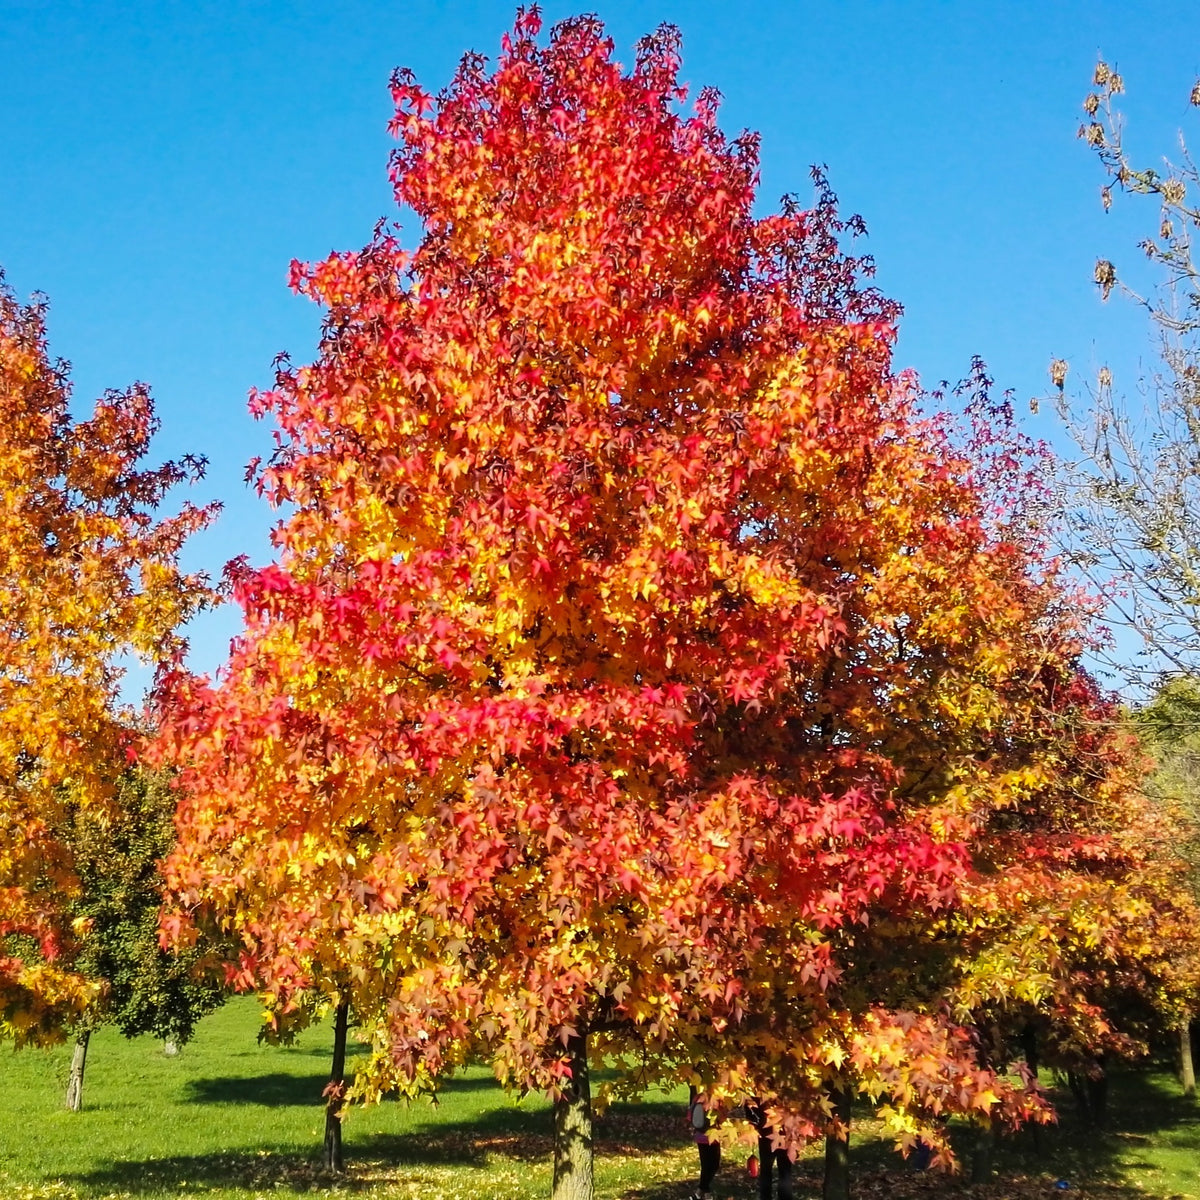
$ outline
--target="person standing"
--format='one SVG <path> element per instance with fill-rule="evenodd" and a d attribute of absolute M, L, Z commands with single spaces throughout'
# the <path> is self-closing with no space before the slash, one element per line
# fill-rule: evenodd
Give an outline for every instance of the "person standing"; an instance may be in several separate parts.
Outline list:
<path fill-rule="evenodd" d="M 777 1173 L 779 1182 L 778 1200 L 793 1200 L 792 1169 L 793 1162 L 791 1152 L 784 1147 L 774 1148 L 774 1128 L 767 1123 L 766 1112 L 758 1097 L 751 1097 L 745 1104 L 746 1119 L 758 1132 L 758 1183 L 760 1200 L 771 1200 L 773 1175 Z"/>
<path fill-rule="evenodd" d="M 721 1162 L 721 1148 L 719 1142 L 710 1134 L 711 1124 L 706 1100 L 693 1085 L 690 1089 L 687 1114 L 688 1124 L 699 1155 L 700 1175 L 698 1189 L 689 1200 L 712 1200 L 712 1186 Z"/>

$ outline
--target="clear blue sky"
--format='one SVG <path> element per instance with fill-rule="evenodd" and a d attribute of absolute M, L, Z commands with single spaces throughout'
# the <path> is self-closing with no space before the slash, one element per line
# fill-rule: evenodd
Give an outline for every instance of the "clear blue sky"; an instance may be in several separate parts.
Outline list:
<path fill-rule="evenodd" d="M 272 514 L 241 482 L 246 461 L 270 450 L 270 428 L 245 415 L 246 391 L 270 383 L 272 358 L 285 349 L 300 363 L 313 356 L 320 313 L 285 288 L 288 263 L 364 244 L 377 218 L 394 212 L 386 176 L 389 71 L 407 64 L 430 89 L 441 88 L 465 49 L 493 54 L 516 9 L 507 3 L 352 2 L 16 3 L 0 0 L 0 261 L 18 294 L 48 293 L 52 348 L 73 362 L 78 402 L 139 378 L 151 383 L 164 422 L 158 454 L 204 453 L 212 465 L 200 495 L 225 501 L 222 521 L 191 548 L 188 561 L 215 573 L 236 553 L 265 561 Z M 1101 52 L 1126 76 L 1130 143 L 1140 158 L 1170 153 L 1179 127 L 1200 128 L 1187 94 L 1200 69 L 1200 3 L 811 3 L 806 0 L 729 4 L 614 1 L 597 6 L 627 63 L 636 38 L 666 20 L 684 32 L 684 78 L 722 90 L 724 128 L 761 131 L 764 212 L 787 190 L 807 194 L 809 163 L 825 162 L 845 208 L 865 216 L 882 286 L 906 306 L 897 360 L 930 381 L 961 378 L 976 353 L 1021 400 L 1048 390 L 1046 368 L 1052 356 L 1069 358 L 1076 383 L 1107 361 L 1128 388 L 1149 345 L 1144 321 L 1125 303 L 1101 306 L 1089 278 L 1096 257 L 1135 262 L 1134 243 L 1153 215 L 1125 203 L 1105 218 L 1097 201 L 1101 173 L 1075 135 L 1095 58 Z M 205 617 L 193 631 L 193 666 L 210 671 L 220 662 L 237 620 L 229 613 Z M 548 23 L 580 10 L 554 2 L 544 9 Z M 1032 433 L 1056 436 L 1046 413 L 1029 421 Z"/>

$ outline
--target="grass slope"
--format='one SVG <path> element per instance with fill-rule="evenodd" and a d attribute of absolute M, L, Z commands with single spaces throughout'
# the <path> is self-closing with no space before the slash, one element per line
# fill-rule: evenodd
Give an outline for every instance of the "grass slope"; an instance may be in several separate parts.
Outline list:
<path fill-rule="evenodd" d="M 110 1029 L 93 1036 L 81 1115 L 61 1108 L 70 1050 L 3 1052 L 0 1069 L 0 1196 L 7 1200 L 154 1200 L 195 1195 L 226 1199 L 366 1194 L 385 1198 L 531 1200 L 549 1196 L 551 1136 L 548 1105 L 536 1096 L 519 1103 L 499 1090 L 488 1072 L 477 1068 L 447 1082 L 439 1106 L 390 1102 L 350 1113 L 345 1131 L 350 1173 L 340 1181 L 322 1174 L 318 1165 L 330 1047 L 327 1030 L 310 1030 L 291 1048 L 257 1045 L 257 1006 L 240 999 L 202 1022 L 195 1040 L 174 1058 L 149 1038 L 127 1042 Z M 1200 1198 L 1200 1132 L 1196 1109 L 1166 1075 L 1128 1075 L 1114 1080 L 1112 1129 L 1102 1135 L 1078 1126 L 1066 1102 L 1061 1128 L 1017 1136 L 1003 1145 L 997 1161 L 1005 1181 L 982 1188 L 910 1171 L 879 1141 L 874 1123 L 863 1119 L 855 1129 L 856 1197 L 918 1197 L 974 1195 L 983 1200 L 1069 1195 L 1115 1200 L 1137 1196 Z M 682 1121 L 683 1096 L 657 1094 L 639 1104 L 617 1106 L 597 1125 L 597 1193 L 601 1200 L 682 1200 L 694 1186 L 695 1156 Z M 743 1200 L 755 1194 L 744 1167 L 748 1147 L 729 1145 L 715 1195 Z M 814 1146 L 799 1165 L 801 1195 L 819 1192 L 819 1156 Z M 1069 1191 L 1053 1187 L 1059 1177 L 1071 1182 Z"/>

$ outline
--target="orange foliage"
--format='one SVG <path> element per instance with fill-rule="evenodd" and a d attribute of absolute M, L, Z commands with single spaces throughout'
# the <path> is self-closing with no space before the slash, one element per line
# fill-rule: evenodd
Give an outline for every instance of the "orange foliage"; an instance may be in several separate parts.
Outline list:
<path fill-rule="evenodd" d="M 994 817 L 1053 791 L 1058 735 L 1038 721 L 1072 677 L 1080 639 L 1070 604 L 992 477 L 1019 467 L 982 412 L 972 440 L 918 411 L 914 383 L 890 368 L 896 308 L 868 286 L 822 180 L 815 208 L 754 217 L 757 141 L 723 136 L 709 91 L 684 116 L 676 35 L 646 38 L 626 73 L 594 19 L 564 22 L 541 47 L 535 12 L 521 17 L 493 72 L 471 55 L 438 99 L 397 75 L 395 194 L 422 222 L 413 252 L 383 228 L 363 251 L 294 270 L 296 287 L 329 309 L 320 357 L 252 402 L 278 422 L 278 447 L 258 483 L 291 513 L 277 530 L 278 563 L 230 568 L 247 627 L 215 684 L 176 672 L 162 693 L 163 755 L 184 770 L 170 935 L 186 936 L 188 913 L 219 922 L 241 939 L 233 982 L 266 991 L 270 1027 L 283 1033 L 319 1004 L 349 999 L 376 1050 L 357 1092 L 414 1087 L 480 1053 L 512 1084 L 561 1091 L 570 1068 L 563 1047 L 585 1033 L 630 1083 L 701 1081 L 717 1099 L 756 1090 L 795 1137 L 827 1124 L 826 1087 L 846 1079 L 879 1100 L 902 1143 L 954 1111 L 1018 1121 L 1045 1111 L 1036 1092 L 999 1078 L 949 1002 L 964 971 L 952 931 Z"/>

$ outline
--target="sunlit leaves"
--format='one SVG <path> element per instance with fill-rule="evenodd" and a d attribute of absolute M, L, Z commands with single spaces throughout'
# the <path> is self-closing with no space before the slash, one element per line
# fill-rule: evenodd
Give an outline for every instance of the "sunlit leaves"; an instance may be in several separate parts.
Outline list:
<path fill-rule="evenodd" d="M 216 919 L 239 940 L 234 982 L 266 991 L 270 1028 L 282 1035 L 321 1005 L 349 998 L 374 1051 L 358 1091 L 417 1087 L 479 1053 L 513 1086 L 559 1089 L 569 1068 L 562 1047 L 579 1031 L 620 1068 L 616 1089 L 675 1079 L 705 1085 L 718 1102 L 750 1089 L 772 1099 L 780 1127 L 799 1138 L 828 1123 L 828 1087 L 847 1082 L 880 1101 L 904 1144 L 952 1111 L 1017 1121 L 1042 1112 L 1034 1091 L 999 1079 L 950 1004 L 978 946 L 957 957 L 967 885 L 986 869 L 996 815 L 1071 804 L 1056 748 L 1080 643 L 1076 616 L 1015 507 L 1025 481 L 999 406 L 973 408 L 965 430 L 919 412 L 915 383 L 890 368 L 897 308 L 873 290 L 822 178 L 812 207 L 756 218 L 757 139 L 723 136 L 712 92 L 687 103 L 673 29 L 646 38 L 626 71 L 594 18 L 562 23 L 542 46 L 536 14 L 522 16 L 493 69 L 472 55 L 437 99 L 402 72 L 393 80 L 396 197 L 419 218 L 415 249 L 384 227 L 364 249 L 293 269 L 293 284 L 328 311 L 317 362 L 285 369 L 252 408 L 276 420 L 278 447 L 256 482 L 287 514 L 276 532 L 277 562 L 229 569 L 247 626 L 216 683 L 179 674 L 165 682 L 163 752 L 184 770 L 171 932 Z M 1104 770 L 1077 775 L 1085 793 L 1107 787 Z"/>

